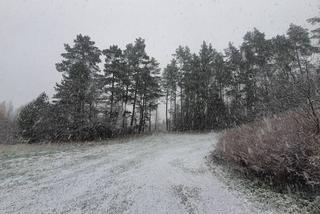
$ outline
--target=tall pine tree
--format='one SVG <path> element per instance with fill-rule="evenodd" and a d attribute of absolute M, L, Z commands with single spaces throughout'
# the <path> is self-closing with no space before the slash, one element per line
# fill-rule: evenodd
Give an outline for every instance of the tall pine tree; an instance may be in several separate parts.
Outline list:
<path fill-rule="evenodd" d="M 81 140 L 93 138 L 94 134 L 94 130 L 97 120 L 97 100 L 100 86 L 99 69 L 98 64 L 100 60 L 101 51 L 95 46 L 95 43 L 87 36 L 79 35 L 75 38 L 73 47 L 65 43 L 65 53 L 61 54 L 63 58 L 62 62 L 56 64 L 57 70 L 62 73 L 63 78 L 60 84 L 56 84 L 56 94 L 54 95 L 55 103 L 61 110 L 62 117 L 67 119 L 67 123 L 64 125 L 68 135 L 68 138 L 74 140 Z"/>

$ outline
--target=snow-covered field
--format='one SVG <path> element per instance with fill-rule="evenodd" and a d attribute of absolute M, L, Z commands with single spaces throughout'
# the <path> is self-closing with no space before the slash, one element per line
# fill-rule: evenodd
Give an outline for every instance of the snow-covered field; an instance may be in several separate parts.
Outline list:
<path fill-rule="evenodd" d="M 230 214 L 245 213 L 262 213 L 258 208 L 246 200 L 241 194 L 228 189 L 211 171 L 207 165 L 205 157 L 214 147 L 217 136 L 213 133 L 208 134 L 157 134 L 149 136 L 108 142 L 89 145 L 54 145 L 44 146 L 38 145 L 4 146 L 0 147 L 0 213 L 119 213 L 221 213 Z"/>

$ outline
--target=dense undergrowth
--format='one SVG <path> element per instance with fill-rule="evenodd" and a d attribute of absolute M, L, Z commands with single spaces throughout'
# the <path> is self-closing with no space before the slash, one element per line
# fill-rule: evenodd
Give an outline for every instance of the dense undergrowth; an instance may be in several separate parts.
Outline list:
<path fill-rule="evenodd" d="M 282 192 L 294 192 L 308 198 L 313 198 L 319 194 L 320 186 L 320 135 L 315 133 L 313 127 L 312 122 L 302 115 L 296 112 L 290 112 L 284 115 L 258 121 L 225 131 L 221 136 L 215 150 L 212 155 L 213 160 L 228 164 L 245 176 L 257 179 L 270 186 L 275 190 Z"/>

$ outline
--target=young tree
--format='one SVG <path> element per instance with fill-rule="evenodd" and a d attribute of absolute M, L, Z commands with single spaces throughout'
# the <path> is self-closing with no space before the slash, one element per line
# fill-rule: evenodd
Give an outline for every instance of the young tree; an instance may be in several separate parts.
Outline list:
<path fill-rule="evenodd" d="M 48 123 L 49 113 L 49 105 L 48 96 L 44 93 L 42 93 L 33 101 L 29 103 L 21 109 L 18 115 L 17 120 L 18 127 L 20 136 L 25 140 L 30 143 L 37 142 L 49 139 L 49 130 L 50 123 Z"/>

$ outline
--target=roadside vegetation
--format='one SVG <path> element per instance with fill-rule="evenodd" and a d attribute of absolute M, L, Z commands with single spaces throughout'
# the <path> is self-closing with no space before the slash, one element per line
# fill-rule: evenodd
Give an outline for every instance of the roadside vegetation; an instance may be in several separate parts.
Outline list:
<path fill-rule="evenodd" d="M 320 133 L 320 120 L 318 114 L 319 56 L 319 27 L 312 31 L 291 23 L 285 35 L 279 35 L 269 38 L 262 32 L 255 28 L 244 35 L 243 43 L 238 47 L 230 43 L 223 52 L 217 51 L 212 44 L 203 42 L 198 53 L 192 53 L 188 46 L 178 46 L 171 61 L 162 72 L 156 59 L 147 54 L 145 40 L 140 37 L 122 49 L 115 44 L 101 51 L 90 37 L 78 34 L 72 45 L 65 44 L 65 52 L 61 54 L 61 61 L 56 64 L 56 70 L 62 74 L 62 81 L 55 86 L 55 93 L 52 98 L 43 93 L 19 110 L 15 123 L 17 127 L 19 140 L 30 143 L 37 142 L 80 141 L 103 139 L 131 134 L 140 134 L 157 129 L 158 116 L 158 107 L 161 101 L 165 103 L 165 125 L 167 131 L 199 131 L 228 129 L 291 111 L 296 109 L 312 122 L 315 135 Z M 318 17 L 308 20 L 315 25 L 319 24 Z"/>
<path fill-rule="evenodd" d="M 296 112 L 290 112 L 283 115 L 243 125 L 241 127 L 225 131 L 221 136 L 213 154 L 213 158 L 224 161 L 246 175 L 257 177 L 266 183 L 283 192 L 306 192 L 318 194 L 320 190 L 320 136 L 314 132 L 311 122 Z"/>
<path fill-rule="evenodd" d="M 237 126 L 229 128 L 222 132 L 218 143 L 211 156 L 214 161 L 232 168 L 236 172 L 252 180 L 258 180 L 260 184 L 268 186 L 277 192 L 295 194 L 313 202 L 309 211 L 318 214 L 320 210 L 318 205 L 320 188 L 320 145 L 319 100 L 319 50 L 320 28 L 316 28 L 310 35 L 307 30 L 289 29 L 287 36 L 282 38 L 288 46 L 282 48 L 275 52 L 271 51 L 267 69 L 258 70 L 254 79 L 258 80 L 254 85 L 267 89 L 267 94 L 272 95 L 265 97 L 267 101 L 263 106 L 267 107 L 265 111 L 255 104 L 254 109 L 258 110 L 255 118 Z M 269 85 L 259 81 L 258 76 L 264 72 L 271 72 Z M 320 23 L 320 17 L 307 20 L 315 25 Z M 273 109 L 280 109 L 280 111 L 269 112 Z"/>

